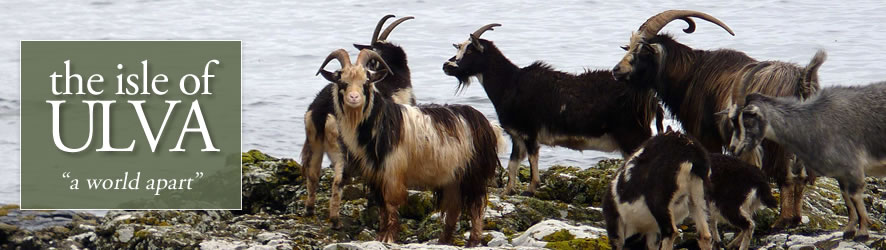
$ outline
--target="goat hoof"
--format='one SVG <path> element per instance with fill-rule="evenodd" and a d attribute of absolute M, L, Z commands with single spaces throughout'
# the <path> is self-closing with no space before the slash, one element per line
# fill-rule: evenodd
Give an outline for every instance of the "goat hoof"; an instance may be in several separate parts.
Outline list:
<path fill-rule="evenodd" d="M 516 192 L 512 189 L 507 189 L 503 191 L 502 191 L 501 195 L 504 196 L 510 196 L 515 194 Z"/>
<path fill-rule="evenodd" d="M 865 242 L 870 239 L 870 236 L 865 234 L 866 235 L 858 235 L 853 238 L 853 241 L 860 242 Z"/>
<path fill-rule="evenodd" d="M 469 248 L 477 246 L 481 246 L 481 242 L 478 240 L 471 240 L 467 242 L 465 246 L 467 248 Z"/>
<path fill-rule="evenodd" d="M 534 196 L 534 192 L 526 191 L 525 191 L 520 194 L 521 196 L 532 197 Z"/>
<path fill-rule="evenodd" d="M 772 229 L 775 231 L 780 231 L 785 229 L 792 228 L 800 224 L 801 220 L 799 217 L 793 217 L 791 218 L 779 218 L 773 226 Z"/>
<path fill-rule="evenodd" d="M 336 230 L 341 228 L 342 224 L 339 218 L 330 218 L 331 228 Z"/>
<path fill-rule="evenodd" d="M 314 207 L 307 207 L 305 211 L 305 216 L 313 216 L 314 214 Z"/>
<path fill-rule="evenodd" d="M 843 233 L 843 239 L 846 240 L 850 240 L 854 238 L 856 233 L 855 231 L 847 231 Z"/>

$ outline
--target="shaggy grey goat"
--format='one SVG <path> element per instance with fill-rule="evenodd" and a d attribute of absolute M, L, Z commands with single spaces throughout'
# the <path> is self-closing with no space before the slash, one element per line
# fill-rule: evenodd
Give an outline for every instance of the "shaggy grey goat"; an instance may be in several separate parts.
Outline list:
<path fill-rule="evenodd" d="M 817 175 L 835 178 L 838 182 L 849 214 L 848 222 L 844 230 L 843 238 L 848 239 L 864 240 L 869 237 L 868 230 L 869 219 L 863 201 L 864 179 L 866 175 L 877 176 L 886 176 L 886 81 L 863 86 L 826 88 L 806 100 L 801 101 L 794 97 L 772 97 L 756 94 L 749 95 L 746 100 L 746 106 L 737 109 L 730 118 L 735 128 L 729 149 L 735 155 L 757 147 L 763 139 L 773 140 L 784 146 L 806 164 L 807 170 Z"/>

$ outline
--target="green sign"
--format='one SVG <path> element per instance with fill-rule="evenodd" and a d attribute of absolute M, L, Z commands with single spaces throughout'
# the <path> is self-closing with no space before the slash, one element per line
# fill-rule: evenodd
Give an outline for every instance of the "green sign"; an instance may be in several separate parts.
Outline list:
<path fill-rule="evenodd" d="M 241 79 L 241 46 L 239 41 L 22 41 L 21 46 L 21 209 L 239 209 L 241 205 L 240 131 Z"/>

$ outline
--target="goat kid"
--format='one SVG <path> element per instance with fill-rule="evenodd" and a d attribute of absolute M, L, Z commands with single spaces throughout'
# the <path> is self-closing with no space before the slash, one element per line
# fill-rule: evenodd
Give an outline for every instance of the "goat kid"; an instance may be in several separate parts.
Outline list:
<path fill-rule="evenodd" d="M 731 119 L 736 129 L 733 134 L 729 151 L 740 154 L 757 146 L 765 139 L 775 141 L 784 146 L 806 164 L 807 168 L 811 173 L 834 178 L 838 181 L 848 213 L 848 222 L 844 230 L 843 238 L 863 241 L 869 238 L 868 226 L 869 222 L 863 197 L 866 175 L 882 177 L 886 175 L 886 126 L 886 81 L 865 86 L 843 87 L 832 87 L 823 89 L 813 96 L 805 100 L 787 97 L 771 97 L 753 93 L 747 97 L 746 106 L 740 108 Z"/>
<path fill-rule="evenodd" d="M 677 19 L 684 20 L 690 26 L 683 31 L 689 33 L 695 32 L 695 24 L 691 18 L 700 18 L 720 26 L 730 34 L 735 35 L 726 24 L 712 16 L 701 12 L 686 10 L 668 10 L 649 18 L 631 36 L 629 46 L 622 47 L 628 52 L 613 69 L 613 76 L 636 86 L 654 90 L 663 103 L 682 124 L 686 132 L 696 138 L 711 152 L 721 152 L 728 141 L 732 129 L 727 126 L 719 126 L 727 123 L 723 117 L 714 114 L 734 104 L 740 104 L 748 93 L 760 93 L 776 96 L 791 96 L 806 98 L 819 89 L 817 71 L 827 56 L 820 50 L 805 67 L 790 63 L 774 61 L 758 61 L 741 52 L 729 49 L 709 50 L 693 49 L 674 40 L 670 35 L 657 33 L 667 24 Z M 769 176 L 776 179 L 782 194 L 782 212 L 776 227 L 791 226 L 799 223 L 803 188 L 805 182 L 813 180 L 796 174 L 791 170 L 792 156 L 776 143 L 767 141 L 762 144 L 762 150 L 751 150 L 741 157 L 751 163 L 760 165 Z"/>
<path fill-rule="evenodd" d="M 508 181 L 504 194 L 512 194 L 515 186 L 520 162 L 528 156 L 531 169 L 531 181 L 526 195 L 532 195 L 539 185 L 538 160 L 539 144 L 564 147 L 576 150 L 597 150 L 609 152 L 618 151 L 625 157 L 652 135 L 650 124 L 660 107 L 651 90 L 638 90 L 617 82 L 611 76 L 611 72 L 602 70 L 589 71 L 578 75 L 557 71 L 542 62 L 536 62 L 524 68 L 520 68 L 507 59 L 492 41 L 479 38 L 484 32 L 500 25 L 490 24 L 482 27 L 470 35 L 468 40 L 460 44 L 453 44 L 459 52 L 443 64 L 443 71 L 448 75 L 457 77 L 460 88 L 468 87 L 473 76 L 477 78 L 494 106 L 501 125 L 510 136 L 513 144 L 508 169 Z"/>
<path fill-rule="evenodd" d="M 362 169 L 362 175 L 372 187 L 373 197 L 380 197 L 384 205 L 379 211 L 379 224 L 378 241 L 395 242 L 399 228 L 398 217 L 398 207 L 407 201 L 407 188 L 425 188 L 433 190 L 438 195 L 445 224 L 439 242 L 443 244 L 450 244 L 462 207 L 468 210 L 472 226 L 468 246 L 479 245 L 486 203 L 487 185 L 499 164 L 496 152 L 503 140 L 500 127 L 489 122 L 482 113 L 466 105 L 426 105 L 412 106 L 398 104 L 384 97 L 373 86 L 390 73 L 386 64 L 374 51 L 361 50 L 355 64 L 351 64 L 347 53 L 341 49 L 329 54 L 318 73 L 333 83 L 333 96 L 335 113 L 342 141 Z M 333 73 L 323 69 L 332 59 L 337 59 L 341 64 L 342 69 Z M 369 71 L 366 64 L 375 59 L 383 68 L 379 71 Z"/>
<path fill-rule="evenodd" d="M 697 228 L 699 237 L 699 246 L 703 249 L 711 249 L 711 237 L 706 210 L 707 204 L 705 191 L 710 185 L 710 162 L 707 151 L 696 141 L 688 136 L 671 131 L 653 137 L 644 143 L 617 171 L 603 200 L 603 211 L 607 232 L 611 243 L 615 249 L 624 249 L 631 239 L 644 238 L 647 249 L 672 249 L 677 235 L 677 224 L 690 215 Z"/>
<path fill-rule="evenodd" d="M 345 183 L 344 171 L 347 152 L 340 148 L 338 131 L 333 109 L 332 91 L 333 85 L 329 84 L 320 91 L 309 106 L 304 118 L 306 137 L 301 153 L 303 169 L 303 174 L 306 178 L 308 197 L 306 201 L 306 215 L 312 215 L 315 208 L 316 192 L 318 188 L 323 155 L 325 154 L 329 157 L 334 173 L 329 209 L 329 218 L 334 227 L 339 227 L 339 210 L 341 202 L 341 190 Z M 391 31 L 401 23 L 414 17 L 409 16 L 401 18 L 391 24 L 379 35 L 381 29 L 386 21 L 395 15 L 386 15 L 380 20 L 375 28 L 370 45 L 353 45 L 359 49 L 370 48 L 378 53 L 390 66 L 395 75 L 386 77 L 380 82 L 376 86 L 382 96 L 390 98 L 397 103 L 414 105 L 415 101 L 412 91 L 409 70 L 405 53 L 402 48 L 387 41 L 386 40 Z M 377 63 L 372 66 L 378 67 Z"/>
<path fill-rule="evenodd" d="M 777 208 L 777 201 L 773 196 L 767 178 L 759 168 L 734 157 L 713 152 L 710 156 L 711 166 L 711 190 L 706 191 L 710 198 L 709 210 L 713 239 L 716 247 L 720 245 L 721 240 L 717 224 L 721 221 L 726 222 L 740 230 L 735 236 L 733 241 L 725 248 L 729 249 L 747 250 L 754 232 L 755 224 L 753 218 L 754 212 L 762 205 L 772 208 Z"/>

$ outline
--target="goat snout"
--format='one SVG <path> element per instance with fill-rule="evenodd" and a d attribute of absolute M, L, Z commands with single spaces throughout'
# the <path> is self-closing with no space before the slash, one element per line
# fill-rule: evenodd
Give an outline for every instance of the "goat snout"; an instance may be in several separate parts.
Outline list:
<path fill-rule="evenodd" d="M 358 93 L 354 91 L 351 92 L 350 91 L 346 97 L 346 103 L 350 106 L 355 107 L 360 105 L 362 101 L 362 96 Z"/>
<path fill-rule="evenodd" d="M 621 69 L 620 65 L 616 65 L 612 70 L 612 75 L 615 80 L 618 80 L 627 79 L 627 72 L 622 72 L 622 67 Z"/>
<path fill-rule="evenodd" d="M 454 72 L 458 67 L 457 63 L 451 59 L 443 64 L 443 71 L 448 75 L 452 75 Z"/>

